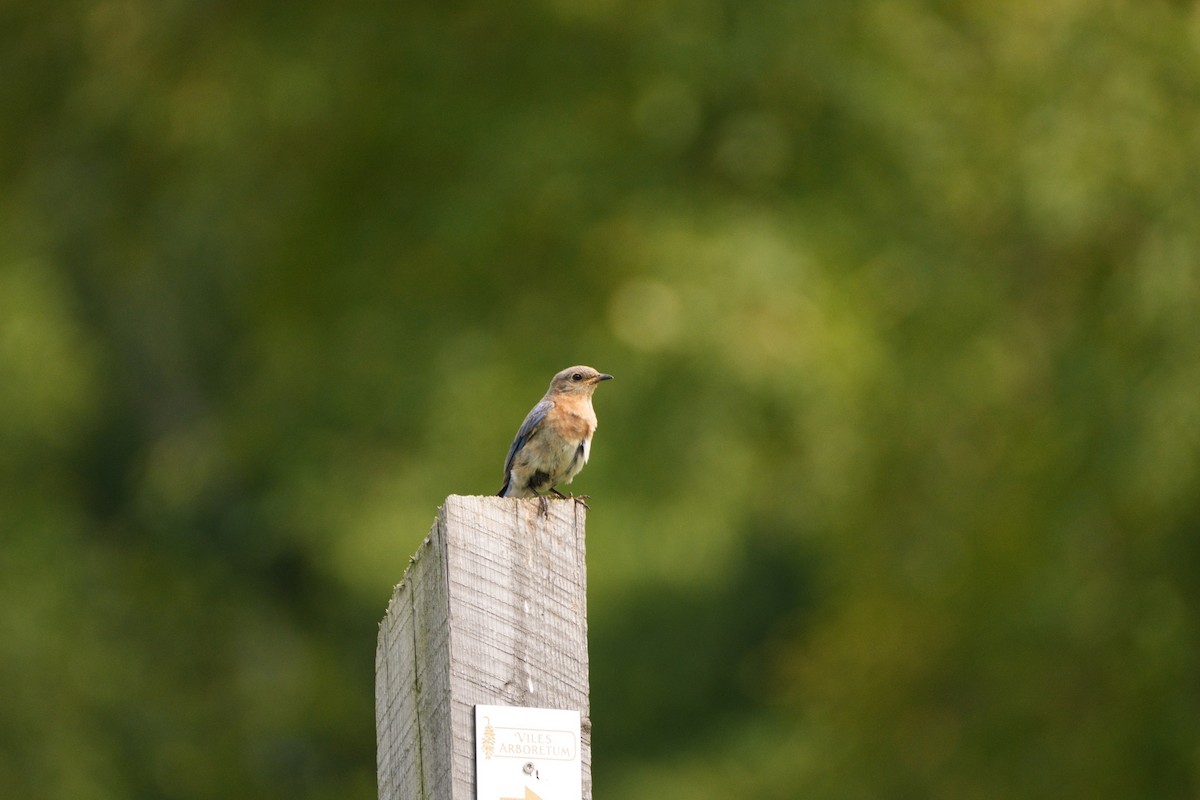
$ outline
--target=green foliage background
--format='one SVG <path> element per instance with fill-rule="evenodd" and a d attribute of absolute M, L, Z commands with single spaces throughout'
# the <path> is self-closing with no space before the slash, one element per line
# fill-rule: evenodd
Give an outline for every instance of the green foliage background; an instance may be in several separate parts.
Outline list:
<path fill-rule="evenodd" d="M 514 428 L 557 368 L 584 361 L 618 376 L 596 396 L 601 424 L 590 465 L 572 487 L 594 497 L 588 533 L 597 798 L 1196 798 L 1200 785 L 1200 16 L 1194 3 L 1159 0 L 890 0 L 846 2 L 551 0 L 499 3 L 67 0 L 0 3 L 0 797 L 13 798 L 373 798 L 373 647 L 384 604 L 445 495 L 492 493 Z"/>

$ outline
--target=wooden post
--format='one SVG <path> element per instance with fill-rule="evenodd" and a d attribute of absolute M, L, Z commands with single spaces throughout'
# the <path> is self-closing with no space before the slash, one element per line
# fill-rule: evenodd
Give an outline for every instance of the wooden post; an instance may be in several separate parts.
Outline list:
<path fill-rule="evenodd" d="M 591 799 L 588 661 L 586 630 L 585 508 L 572 501 L 549 501 L 549 517 L 541 517 L 536 500 L 451 495 L 439 510 L 431 532 L 412 559 L 402 582 L 395 589 L 379 632 L 376 659 L 377 770 L 380 800 L 475 800 L 473 707 L 477 704 L 525 706 L 579 710 L 582 724 L 583 799 Z"/>

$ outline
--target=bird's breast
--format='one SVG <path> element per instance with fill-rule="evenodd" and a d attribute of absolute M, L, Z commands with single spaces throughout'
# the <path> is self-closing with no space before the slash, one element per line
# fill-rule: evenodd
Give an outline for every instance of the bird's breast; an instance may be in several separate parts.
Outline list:
<path fill-rule="evenodd" d="M 569 414 L 564 417 L 561 427 L 561 432 L 564 438 L 574 441 L 590 440 L 596 425 L 594 416 L 590 419 L 577 414 Z"/>

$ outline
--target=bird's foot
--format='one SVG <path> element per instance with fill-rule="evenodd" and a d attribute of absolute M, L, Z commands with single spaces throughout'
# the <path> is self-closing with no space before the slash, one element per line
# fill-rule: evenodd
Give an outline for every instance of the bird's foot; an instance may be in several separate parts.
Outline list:
<path fill-rule="evenodd" d="M 544 518 L 548 518 L 549 515 L 548 510 L 548 498 L 543 495 L 538 495 L 539 513 Z"/>
<path fill-rule="evenodd" d="M 551 489 L 552 492 L 562 499 L 569 499 L 589 510 L 590 510 L 590 506 L 584 501 L 591 498 L 589 495 L 582 495 L 576 496 L 573 494 L 565 495 L 556 489 Z"/>

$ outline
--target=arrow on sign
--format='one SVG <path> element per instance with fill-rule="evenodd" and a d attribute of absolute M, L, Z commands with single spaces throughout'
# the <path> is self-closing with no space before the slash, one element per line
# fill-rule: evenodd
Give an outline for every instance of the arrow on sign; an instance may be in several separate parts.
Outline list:
<path fill-rule="evenodd" d="M 523 798 L 502 798 L 499 800 L 543 800 L 527 786 L 525 789 L 525 794 Z"/>

